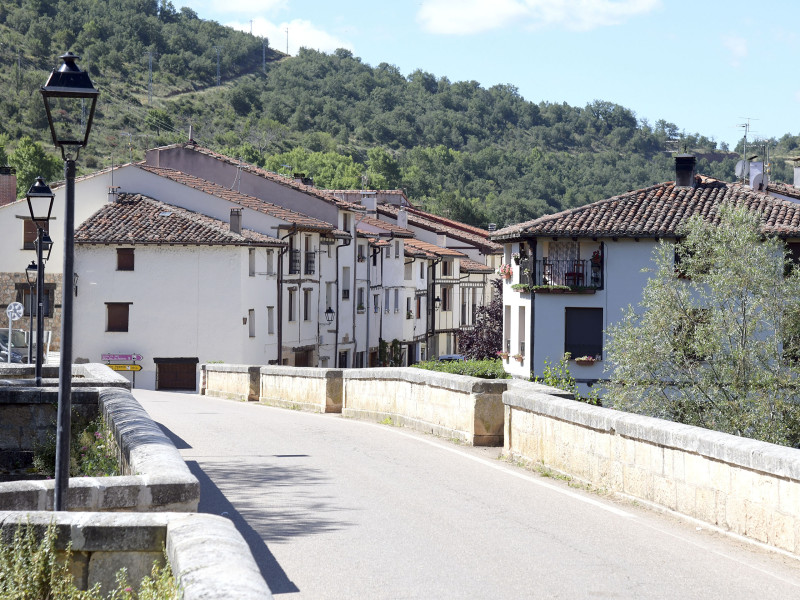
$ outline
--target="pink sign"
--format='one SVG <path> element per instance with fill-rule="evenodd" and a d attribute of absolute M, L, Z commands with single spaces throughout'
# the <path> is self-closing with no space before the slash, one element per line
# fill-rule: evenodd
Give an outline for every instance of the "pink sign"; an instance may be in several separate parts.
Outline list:
<path fill-rule="evenodd" d="M 106 361 L 140 361 L 144 358 L 139 354 L 101 354 L 101 360 Z"/>

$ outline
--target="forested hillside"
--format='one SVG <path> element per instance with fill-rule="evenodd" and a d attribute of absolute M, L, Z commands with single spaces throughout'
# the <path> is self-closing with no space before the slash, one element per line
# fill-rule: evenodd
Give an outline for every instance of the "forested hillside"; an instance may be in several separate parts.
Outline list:
<path fill-rule="evenodd" d="M 366 65 L 345 49 L 329 54 L 304 49 L 294 58 L 268 48 L 268 41 L 205 20 L 164 0 L 5 0 L 0 6 L 0 53 L 5 68 L 0 73 L 0 146 L 25 176 L 37 169 L 49 179 L 59 178 L 59 162 L 40 156 L 37 140 L 50 152 L 39 88 L 63 51 L 70 49 L 83 57 L 79 64 L 88 69 L 102 95 L 89 145 L 78 165 L 85 172 L 109 164 L 141 159 L 145 148 L 187 139 L 190 124 L 199 143 L 281 173 L 303 172 L 314 178 L 316 186 L 331 188 L 405 188 L 412 201 L 438 213 L 483 226 L 492 221 L 501 226 L 672 178 L 672 153 L 684 148 L 699 153 L 699 172 L 730 180 L 738 157 L 700 134 L 686 135 L 675 123 L 640 121 L 632 110 L 600 99 L 584 107 L 526 101 L 511 84 L 485 89 L 475 82 L 451 82 L 446 76 L 417 71 L 405 76 L 392 64 Z M 788 135 L 773 141 L 773 179 L 789 177 L 783 156 L 799 153 L 800 137 Z"/>

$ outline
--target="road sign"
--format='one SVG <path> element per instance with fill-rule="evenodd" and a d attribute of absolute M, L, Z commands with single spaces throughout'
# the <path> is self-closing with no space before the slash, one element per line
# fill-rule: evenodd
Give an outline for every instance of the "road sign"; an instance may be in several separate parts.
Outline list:
<path fill-rule="evenodd" d="M 139 354 L 101 354 L 101 360 L 106 361 L 141 361 L 143 358 L 143 356 Z"/>
<path fill-rule="evenodd" d="M 16 302 L 11 302 L 7 307 L 6 311 L 7 315 L 11 321 L 15 321 L 21 318 L 24 314 L 24 307 L 22 303 Z"/>
<path fill-rule="evenodd" d="M 109 364 L 108 367 L 115 371 L 130 371 L 137 372 L 142 370 L 142 365 L 113 364 Z"/>

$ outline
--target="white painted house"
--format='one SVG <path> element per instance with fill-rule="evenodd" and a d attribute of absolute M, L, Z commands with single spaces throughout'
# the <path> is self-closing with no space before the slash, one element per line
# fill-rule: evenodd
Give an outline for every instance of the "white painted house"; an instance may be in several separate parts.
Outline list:
<path fill-rule="evenodd" d="M 510 265 L 511 276 L 504 282 L 503 351 L 509 355 L 504 362 L 506 370 L 516 377 L 542 376 L 545 362 L 557 363 L 566 352 L 571 354 L 570 372 L 583 389 L 608 376 L 604 371 L 605 330 L 620 319 L 625 308 L 640 302 L 649 275 L 642 270 L 652 267 L 655 247 L 661 242 L 674 244 L 681 234 L 681 228 L 693 214 L 714 220 L 717 207 L 723 203 L 748 206 L 762 215 L 765 233 L 778 236 L 788 241 L 791 250 L 800 235 L 800 205 L 795 201 L 778 198 L 740 183 L 730 183 L 694 174 L 694 156 L 682 155 L 676 158 L 676 180 L 629 192 L 590 204 L 501 229 L 492 234 L 492 239 L 504 245 L 504 264 Z"/>
<path fill-rule="evenodd" d="M 277 286 L 252 275 L 270 251 L 279 251 L 287 245 L 276 238 L 241 227 L 241 209 L 233 209 L 227 222 L 140 195 L 123 193 L 81 224 L 75 235 L 75 269 L 81 276 L 76 293 L 74 317 L 74 360 L 136 366 L 142 370 L 122 372 L 135 381 L 138 388 L 198 390 L 198 363 L 217 361 L 245 364 L 265 364 L 275 361 L 279 350 L 273 322 L 266 327 L 257 320 L 270 318 L 263 309 L 277 302 Z M 121 357 L 139 354 L 140 359 L 107 358 L 107 354 Z"/>

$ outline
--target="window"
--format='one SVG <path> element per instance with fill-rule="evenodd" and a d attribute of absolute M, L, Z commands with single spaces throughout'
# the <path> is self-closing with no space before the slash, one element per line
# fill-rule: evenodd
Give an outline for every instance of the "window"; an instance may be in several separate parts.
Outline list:
<path fill-rule="evenodd" d="M 420 272 L 419 277 L 424 280 L 425 278 L 425 261 L 420 261 Z"/>
<path fill-rule="evenodd" d="M 388 289 L 384 291 L 384 309 L 388 314 L 390 307 L 390 289 L 389 291 Z"/>
<path fill-rule="evenodd" d="M 296 296 L 295 290 L 291 289 L 288 292 L 288 321 L 296 321 L 295 308 L 295 294 Z"/>
<path fill-rule="evenodd" d="M 465 288 L 460 291 L 461 298 L 460 321 L 460 325 L 466 325 L 468 313 L 467 312 L 467 296 L 471 289 L 469 288 Z"/>
<path fill-rule="evenodd" d="M 366 260 L 365 247 L 362 243 L 358 245 L 357 258 L 358 262 L 363 262 Z"/>
<path fill-rule="evenodd" d="M 267 275 L 273 275 L 275 271 L 274 270 L 274 252 L 271 248 L 267 252 Z"/>
<path fill-rule="evenodd" d="M 441 291 L 441 307 L 442 311 L 452 311 L 452 286 L 442 286 Z"/>
<path fill-rule="evenodd" d="M 412 308 L 411 297 L 407 295 L 406 300 L 406 318 L 411 320 L 412 316 Z"/>
<path fill-rule="evenodd" d="M 272 306 L 267 307 L 268 327 L 268 334 L 273 335 L 275 332 L 274 309 L 274 307 Z"/>
<path fill-rule="evenodd" d="M 37 238 L 37 226 L 32 219 L 23 219 L 23 249 L 28 250 L 35 250 L 35 242 Z M 43 232 L 49 232 L 49 222 L 44 222 L 42 226 Z"/>
<path fill-rule="evenodd" d="M 333 291 L 333 282 L 327 282 L 325 289 L 325 307 L 332 307 Z"/>
<path fill-rule="evenodd" d="M 338 368 L 347 368 L 348 364 L 348 351 L 341 351 L 339 352 L 338 361 Z"/>
<path fill-rule="evenodd" d="M 248 274 L 250 277 L 254 277 L 256 272 L 255 261 L 255 248 L 248 248 Z"/>
<path fill-rule="evenodd" d="M 36 287 L 31 293 L 30 285 L 19 283 L 14 285 L 17 289 L 17 300 L 21 302 L 24 306 L 25 316 L 36 316 L 38 307 Z M 45 283 L 45 287 L 43 297 L 43 314 L 45 318 L 53 318 L 53 312 L 55 288 L 56 284 L 52 283 Z"/>
<path fill-rule="evenodd" d="M 342 272 L 342 300 L 349 300 L 350 296 L 350 267 L 343 267 Z"/>
<path fill-rule="evenodd" d="M 578 308 L 566 307 L 565 312 L 565 344 L 564 351 L 570 353 L 572 358 L 584 356 L 602 357 L 603 345 L 603 308 Z"/>
<path fill-rule="evenodd" d="M 385 257 L 388 259 L 392 258 L 391 257 L 391 245 L 387 245 L 385 249 Z"/>
<path fill-rule="evenodd" d="M 361 368 L 365 367 L 365 353 L 364 351 L 360 351 L 355 353 L 355 365 L 353 365 L 357 368 Z"/>
<path fill-rule="evenodd" d="M 316 254 L 313 249 L 312 244 L 312 236 L 305 236 L 304 241 L 304 274 L 309 275 L 315 274 L 316 268 Z"/>
<path fill-rule="evenodd" d="M 412 264 L 413 263 L 409 262 L 404 264 L 404 280 L 407 281 L 411 281 L 412 279 Z"/>
<path fill-rule="evenodd" d="M 363 287 L 359 287 L 357 291 L 357 308 L 362 311 L 365 307 L 364 301 L 365 297 L 365 291 Z"/>
<path fill-rule="evenodd" d="M 117 270 L 122 271 L 134 271 L 134 248 L 117 248 Z"/>
<path fill-rule="evenodd" d="M 373 309 L 375 313 L 378 313 L 380 309 L 379 296 L 379 294 L 374 294 L 373 297 Z"/>
<path fill-rule="evenodd" d="M 525 306 L 518 306 L 518 353 L 524 356 L 525 350 L 526 328 L 525 323 L 526 319 L 525 314 Z"/>
<path fill-rule="evenodd" d="M 394 312 L 399 312 L 399 305 L 400 307 L 399 300 L 399 289 L 395 289 L 394 292 Z"/>
<path fill-rule="evenodd" d="M 303 289 L 303 317 L 304 321 L 311 321 L 311 289 Z"/>
<path fill-rule="evenodd" d="M 396 239 L 395 244 L 395 250 L 394 248 L 395 254 L 395 258 L 398 259 L 401 257 L 400 248 L 400 241 Z"/>
<path fill-rule="evenodd" d="M 249 337 L 253 338 L 256 334 L 255 325 L 255 313 L 254 309 L 248 309 L 248 319 Z"/>
<path fill-rule="evenodd" d="M 126 302 L 120 303 L 113 303 L 106 303 L 107 311 L 107 323 L 106 332 L 129 332 L 129 310 L 131 303 Z"/>
<path fill-rule="evenodd" d="M 444 259 L 441 264 L 441 276 L 446 277 L 452 276 L 453 272 L 453 263 L 452 259 Z"/>
<path fill-rule="evenodd" d="M 420 319 L 422 314 L 421 307 L 421 297 L 417 295 L 416 300 L 415 313 L 415 317 L 416 319 Z"/>

